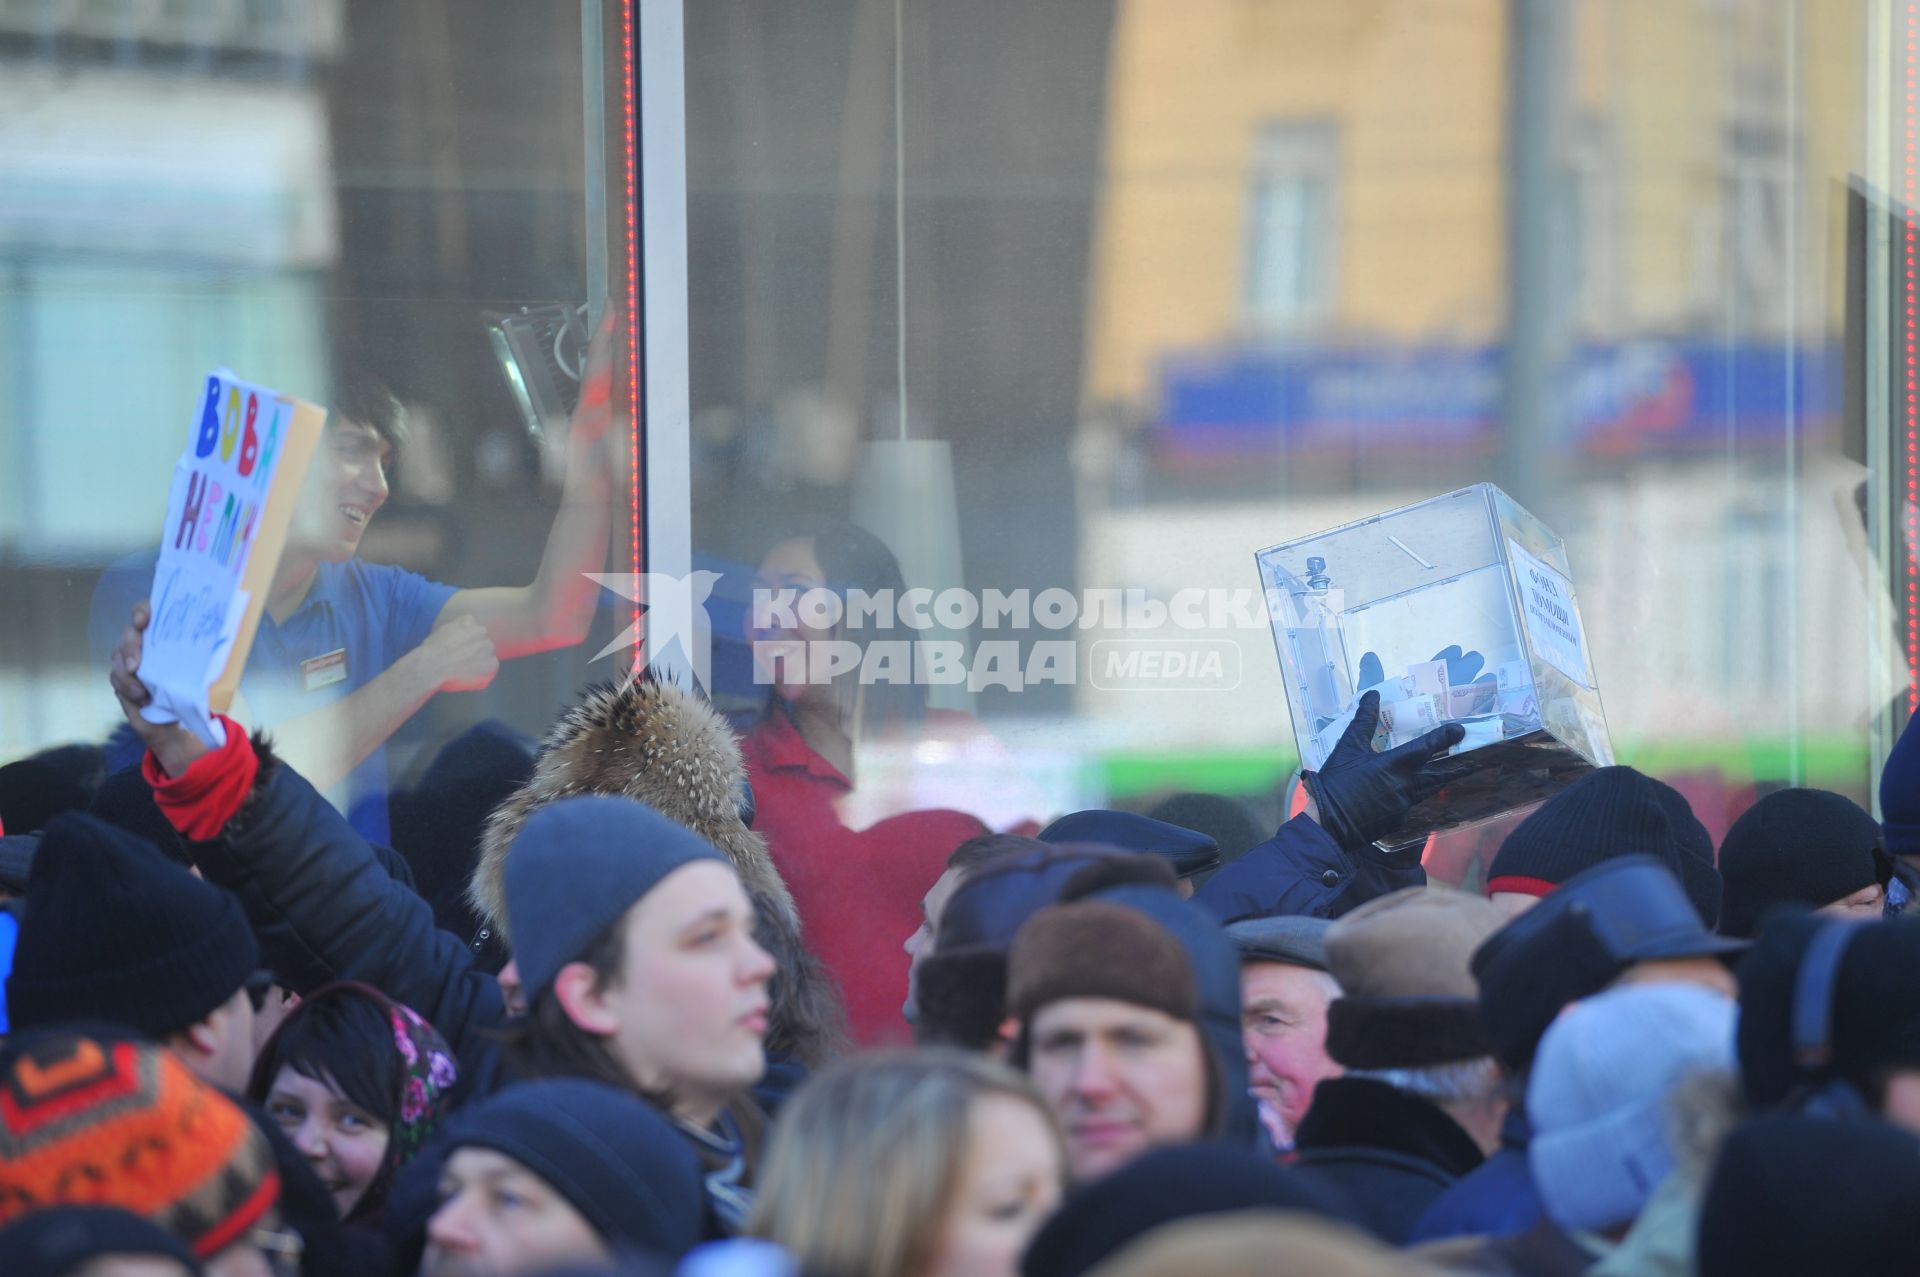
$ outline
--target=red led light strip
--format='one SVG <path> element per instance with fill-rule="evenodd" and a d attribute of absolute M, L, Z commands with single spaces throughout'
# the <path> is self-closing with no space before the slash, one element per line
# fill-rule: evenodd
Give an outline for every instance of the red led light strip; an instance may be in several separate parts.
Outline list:
<path fill-rule="evenodd" d="M 641 427 L 640 407 L 638 225 L 639 215 L 637 171 L 634 12 L 637 0 L 622 2 L 624 79 L 623 105 L 625 134 L 627 263 L 626 328 L 628 351 L 629 449 L 629 523 L 631 570 L 637 585 L 642 569 L 640 437 Z M 642 590 L 635 589 L 631 617 L 636 635 L 642 634 Z M 645 642 L 635 642 L 631 667 L 636 675 L 645 667 Z"/>

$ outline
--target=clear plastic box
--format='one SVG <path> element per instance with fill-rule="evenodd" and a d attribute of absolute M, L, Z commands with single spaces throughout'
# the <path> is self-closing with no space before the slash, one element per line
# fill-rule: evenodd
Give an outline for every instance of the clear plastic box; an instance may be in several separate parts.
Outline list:
<path fill-rule="evenodd" d="M 1376 751 L 1407 742 L 1446 722 L 1460 722 L 1468 734 L 1454 752 L 1471 770 L 1417 807 L 1382 843 L 1400 845 L 1536 803 L 1613 757 L 1562 540 L 1493 484 L 1480 484 L 1256 553 L 1303 767 L 1317 770 L 1350 722 L 1361 694 L 1374 687 L 1383 695 Z"/>

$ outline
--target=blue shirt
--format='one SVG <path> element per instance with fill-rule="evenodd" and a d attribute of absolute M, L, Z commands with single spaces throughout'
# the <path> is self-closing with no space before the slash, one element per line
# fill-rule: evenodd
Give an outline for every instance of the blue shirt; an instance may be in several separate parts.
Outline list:
<path fill-rule="evenodd" d="M 334 703 L 365 685 L 427 637 L 454 588 L 398 567 L 366 563 L 358 559 L 320 564 L 305 600 L 283 623 L 263 612 L 240 687 L 259 728 L 290 720 Z M 103 573 L 92 597 L 88 629 L 90 650 L 97 665 L 105 668 L 135 603 L 149 596 L 158 551 L 146 551 L 116 562 Z M 370 842 L 389 842 L 386 757 L 384 742 L 326 795 Z M 110 768 L 133 761 L 109 757 Z"/>

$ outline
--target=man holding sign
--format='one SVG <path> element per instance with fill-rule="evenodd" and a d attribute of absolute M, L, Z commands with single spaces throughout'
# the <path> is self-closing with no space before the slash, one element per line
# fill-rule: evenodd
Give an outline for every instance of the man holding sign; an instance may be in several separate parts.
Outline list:
<path fill-rule="evenodd" d="M 490 685 L 500 660 L 579 643 L 591 622 L 598 586 L 585 575 L 605 567 L 615 464 L 605 452 L 611 421 L 611 316 L 596 335 L 568 440 L 568 461 L 561 502 L 535 578 L 528 585 L 457 589 L 398 567 L 368 563 L 356 557 L 366 528 L 388 497 L 387 472 L 399 434 L 399 405 L 385 392 L 345 394 L 334 404 L 301 490 L 231 715 L 250 728 L 271 727 L 278 752 L 354 818 L 355 826 L 372 841 L 387 842 L 385 741 L 436 692 L 478 690 Z M 115 563 L 96 587 L 88 631 L 96 661 L 108 662 L 128 620 L 143 631 L 162 600 L 136 607 L 154 589 L 156 552 Z"/>

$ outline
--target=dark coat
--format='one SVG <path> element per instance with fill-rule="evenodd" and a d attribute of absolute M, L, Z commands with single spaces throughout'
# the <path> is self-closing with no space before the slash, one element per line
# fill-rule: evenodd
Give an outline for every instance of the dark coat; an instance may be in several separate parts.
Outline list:
<path fill-rule="evenodd" d="M 1387 853 L 1370 846 L 1358 851 L 1345 851 L 1315 822 L 1302 814 L 1285 823 L 1276 834 L 1217 871 L 1196 894 L 1195 900 L 1225 924 L 1245 918 L 1298 914 L 1335 919 L 1373 899 L 1407 887 L 1425 886 L 1428 879 L 1415 851 Z"/>
<path fill-rule="evenodd" d="M 1442 1193 L 1416 1227 L 1410 1240 L 1415 1244 L 1449 1238 L 1473 1236 L 1500 1237 L 1526 1232 L 1543 1217 L 1543 1208 L 1529 1169 L 1526 1150 L 1530 1133 L 1523 1109 L 1517 1106 L 1510 1110 L 1501 1131 L 1502 1146 L 1480 1166 Z"/>
<path fill-rule="evenodd" d="M 286 986 L 301 994 L 336 980 L 368 983 L 429 1019 L 455 1051 L 462 1070 L 455 1101 L 485 1096 L 512 1079 L 503 1059 L 502 1034 L 509 1020 L 497 979 L 477 966 L 474 954 L 460 937 L 437 928 L 431 907 L 414 891 L 394 880 L 362 837 L 302 776 L 279 762 L 256 738 L 261 764 L 252 792 L 218 838 L 191 848 L 205 879 L 236 894 L 254 927 L 266 961 Z M 389 1201 L 389 1232 L 403 1237 L 413 1221 L 405 1219 L 403 1194 Z M 758 1127 L 749 1138 L 749 1167 L 758 1159 Z"/>
<path fill-rule="evenodd" d="M 455 1050 L 465 1075 L 498 1075 L 499 1042 L 494 1034 L 508 1017 L 497 980 L 477 968 L 464 940 L 437 928 L 430 906 L 414 891 L 394 879 L 359 833 L 299 775 L 256 742 L 261 764 L 253 790 L 218 839 L 192 845 L 193 858 L 207 880 L 233 892 L 241 902 L 261 944 L 265 961 L 285 985 L 301 995 L 331 981 L 352 980 L 370 984 L 429 1020 Z"/>
<path fill-rule="evenodd" d="M 1458 1123 L 1432 1102 L 1371 1079 L 1344 1077 L 1321 1082 L 1296 1134 L 1294 1164 L 1337 1186 L 1359 1209 L 1365 1223 L 1382 1238 L 1396 1246 L 1405 1244 L 1418 1221 L 1443 1191 L 1484 1162 L 1481 1149 Z"/>

